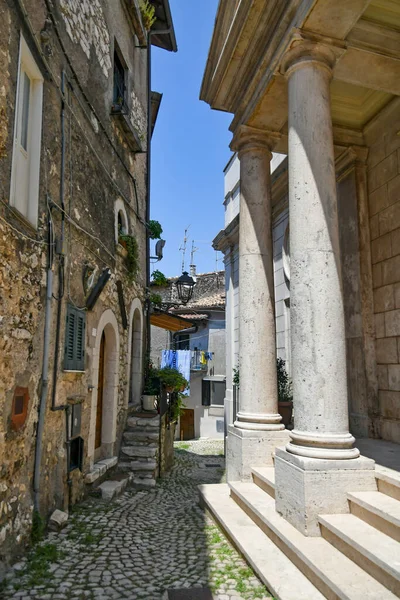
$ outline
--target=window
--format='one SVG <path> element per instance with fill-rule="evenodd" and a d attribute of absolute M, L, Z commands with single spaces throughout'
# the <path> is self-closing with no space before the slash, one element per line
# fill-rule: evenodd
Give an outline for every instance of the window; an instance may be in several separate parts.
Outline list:
<path fill-rule="evenodd" d="M 69 470 L 70 472 L 76 469 L 82 470 L 83 458 L 84 440 L 80 437 L 76 437 L 70 441 L 70 453 Z"/>
<path fill-rule="evenodd" d="M 176 349 L 179 350 L 190 350 L 190 334 L 180 334 L 176 336 Z"/>
<path fill-rule="evenodd" d="M 68 304 L 67 310 L 65 341 L 64 370 L 73 371 L 84 371 L 85 367 L 85 336 L 86 316 L 85 312 Z"/>
<path fill-rule="evenodd" d="M 211 379 L 213 378 L 204 378 L 202 381 L 202 406 L 217 406 L 224 407 L 224 402 L 226 385 L 225 378 Z"/>
<path fill-rule="evenodd" d="M 125 208 L 124 203 L 119 197 L 114 204 L 115 226 L 115 241 L 117 245 L 119 242 L 119 237 L 121 234 L 124 235 L 129 233 L 127 212 Z"/>
<path fill-rule="evenodd" d="M 26 419 L 29 400 L 28 388 L 18 387 L 15 389 L 12 406 L 11 421 L 11 426 L 13 430 L 17 430 L 23 427 L 25 423 Z"/>
<path fill-rule="evenodd" d="M 16 101 L 12 166 L 10 193 L 10 205 L 14 207 L 35 227 L 37 226 L 41 143 L 42 115 L 43 77 L 22 35 L 21 36 Z"/>
<path fill-rule="evenodd" d="M 127 94 L 126 85 L 126 67 L 116 44 L 114 52 L 113 91 L 113 103 L 112 108 L 113 112 L 127 112 L 126 102 L 127 100 L 126 96 Z"/>

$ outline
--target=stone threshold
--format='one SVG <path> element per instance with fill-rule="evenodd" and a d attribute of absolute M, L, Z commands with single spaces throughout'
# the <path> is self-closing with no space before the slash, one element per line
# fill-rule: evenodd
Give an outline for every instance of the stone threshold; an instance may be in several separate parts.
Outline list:
<path fill-rule="evenodd" d="M 85 479 L 85 484 L 92 484 L 103 475 L 110 469 L 115 466 L 118 462 L 118 458 L 119 457 L 115 456 L 110 458 L 101 460 L 94 464 L 91 470 L 86 474 Z"/>

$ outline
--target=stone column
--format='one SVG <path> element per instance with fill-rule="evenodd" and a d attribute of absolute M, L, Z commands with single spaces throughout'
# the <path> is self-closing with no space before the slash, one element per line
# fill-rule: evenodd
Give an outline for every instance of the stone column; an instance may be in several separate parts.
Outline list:
<path fill-rule="evenodd" d="M 264 132 L 242 125 L 234 137 L 231 147 L 239 152 L 241 184 L 239 244 L 239 317 L 240 377 L 240 406 L 234 426 L 229 428 L 228 441 L 228 480 L 251 478 L 251 466 L 272 464 L 272 454 L 276 446 L 285 442 L 287 438 L 278 410 L 274 300 L 274 293 L 270 175 L 271 149 L 279 136 L 275 133 Z"/>
<path fill-rule="evenodd" d="M 346 490 L 369 489 L 373 486 L 373 462 L 359 459 L 359 451 L 353 447 L 354 437 L 349 433 L 345 334 L 338 225 L 334 150 L 330 104 L 330 84 L 335 57 L 329 48 L 303 42 L 287 53 L 284 66 L 288 80 L 289 108 L 289 193 L 291 272 L 291 340 L 295 427 L 285 450 L 278 450 L 276 465 L 277 510 L 306 534 L 319 535 L 317 513 L 347 512 Z"/>

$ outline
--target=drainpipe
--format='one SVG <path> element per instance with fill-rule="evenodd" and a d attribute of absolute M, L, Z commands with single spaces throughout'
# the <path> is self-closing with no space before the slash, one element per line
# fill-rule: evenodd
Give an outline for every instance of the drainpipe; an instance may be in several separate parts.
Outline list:
<path fill-rule="evenodd" d="M 46 299 L 43 356 L 41 383 L 41 392 L 38 411 L 38 421 L 35 450 L 33 487 L 34 493 L 34 512 L 40 512 L 40 482 L 43 439 L 49 380 L 49 356 L 52 314 L 54 245 L 54 234 L 51 215 L 53 207 L 50 200 L 48 210 L 48 260 L 46 282 Z M 61 302 L 64 292 L 64 257 L 63 252 L 65 225 L 64 185 L 65 165 L 65 104 L 64 100 L 65 82 L 65 74 L 63 70 L 62 75 L 62 91 L 63 97 L 61 109 L 61 161 L 60 182 L 61 228 L 60 240 L 57 244 L 57 251 L 60 255 L 59 266 L 59 288 L 57 316 L 56 343 L 54 362 L 52 399 L 51 410 L 66 410 L 66 406 L 55 407 L 59 345 L 61 324 Z M 67 467 L 69 488 L 72 482 L 69 475 L 69 461 Z M 69 453 L 67 447 L 67 460 L 69 460 Z M 67 427 L 68 429 L 68 419 L 66 414 Z"/>

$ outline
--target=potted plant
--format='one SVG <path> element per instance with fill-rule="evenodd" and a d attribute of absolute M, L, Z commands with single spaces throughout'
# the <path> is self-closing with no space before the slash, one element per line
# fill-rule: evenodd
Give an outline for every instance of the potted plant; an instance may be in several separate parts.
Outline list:
<path fill-rule="evenodd" d="M 154 240 L 156 239 L 160 239 L 163 231 L 161 224 L 158 221 L 154 220 L 150 220 L 147 224 L 147 228 L 149 233 L 149 237 Z"/>
<path fill-rule="evenodd" d="M 163 367 L 165 368 L 159 369 L 158 374 L 161 384 L 165 386 L 167 392 L 183 392 L 188 387 L 189 383 L 181 373 L 176 369 L 169 367 Z"/>
<path fill-rule="evenodd" d="M 157 286 L 164 286 L 168 285 L 168 280 L 166 277 L 162 272 L 158 270 L 154 270 L 152 274 L 151 284 Z"/>
<path fill-rule="evenodd" d="M 288 374 L 285 367 L 285 361 L 279 357 L 277 361 L 278 395 L 278 409 L 279 413 L 282 417 L 283 424 L 287 427 L 291 424 L 292 419 L 293 403 L 292 385 Z"/>
<path fill-rule="evenodd" d="M 149 363 L 147 370 L 143 392 L 142 397 L 142 405 L 144 410 L 151 411 L 155 411 L 156 396 L 158 396 L 160 391 L 160 380 L 158 376 L 158 370 L 153 368 L 152 364 Z"/>
<path fill-rule="evenodd" d="M 126 249 L 127 253 L 126 260 L 129 278 L 132 283 L 138 271 L 139 265 L 139 259 L 138 244 L 136 238 L 130 235 L 120 233 L 118 239 L 119 243 Z"/>

